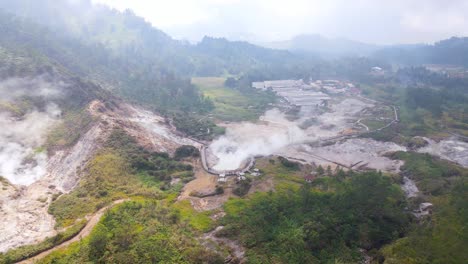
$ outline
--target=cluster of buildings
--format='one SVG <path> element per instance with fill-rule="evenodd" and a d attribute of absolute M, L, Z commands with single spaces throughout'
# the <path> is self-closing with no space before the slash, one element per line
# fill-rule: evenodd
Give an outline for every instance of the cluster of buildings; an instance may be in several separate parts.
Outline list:
<path fill-rule="evenodd" d="M 304 106 L 317 106 L 326 105 L 327 101 L 331 99 L 329 94 L 356 93 L 360 92 L 353 84 L 337 80 L 318 80 L 314 82 L 306 83 L 302 80 L 272 80 L 274 81 L 253 82 L 251 87 L 262 90 L 271 90 L 286 100 L 290 104 L 301 107 Z"/>
<path fill-rule="evenodd" d="M 244 172 L 239 172 L 235 174 L 236 176 L 236 181 L 243 181 L 247 179 L 246 177 L 246 173 Z M 218 182 L 221 183 L 226 183 L 227 181 L 227 176 L 231 176 L 224 173 L 218 175 Z M 261 175 L 260 170 L 256 168 L 255 168 L 251 170 L 253 171 L 247 171 L 249 172 L 251 176 L 257 177 Z"/>

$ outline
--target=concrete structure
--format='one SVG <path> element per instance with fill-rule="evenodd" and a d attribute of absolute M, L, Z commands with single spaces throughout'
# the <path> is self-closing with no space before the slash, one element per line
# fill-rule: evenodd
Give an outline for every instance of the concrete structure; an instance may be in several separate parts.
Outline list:
<path fill-rule="evenodd" d="M 264 82 L 253 82 L 252 85 L 252 87 L 257 89 L 266 90 Z"/>
<path fill-rule="evenodd" d="M 221 178 L 218 178 L 218 182 L 220 183 L 224 183 L 227 182 L 227 179 L 223 177 L 224 178 L 219 177 Z"/>
<path fill-rule="evenodd" d="M 200 155 L 203 169 L 207 172 L 211 174 L 219 176 L 218 181 L 219 182 L 226 182 L 228 176 L 238 176 L 242 174 L 243 175 L 252 168 L 254 167 L 255 163 L 255 158 L 251 156 L 248 160 L 247 164 L 242 168 L 240 168 L 236 170 L 222 171 L 218 171 L 209 167 L 206 157 L 206 146 L 202 145 L 200 149 Z"/>

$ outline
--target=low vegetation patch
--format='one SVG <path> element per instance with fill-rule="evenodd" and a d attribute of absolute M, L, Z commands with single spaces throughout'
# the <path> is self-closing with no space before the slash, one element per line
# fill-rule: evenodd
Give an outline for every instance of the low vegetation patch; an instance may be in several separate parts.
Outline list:
<path fill-rule="evenodd" d="M 4 254 L 0 254 L 0 263 L 10 264 L 11 263 L 16 263 L 23 260 L 33 257 L 39 254 L 65 242 L 69 240 L 75 236 L 84 228 L 86 224 L 86 220 L 83 220 L 66 229 L 65 231 L 60 233 L 55 236 L 48 238 L 39 244 L 23 246 L 16 249 L 11 250 Z"/>
<path fill-rule="evenodd" d="M 244 179 L 246 180 L 242 180 L 237 183 L 233 190 L 233 193 L 236 195 L 241 197 L 246 195 L 249 191 L 251 187 L 251 181 L 253 181 L 249 178 Z"/>
<path fill-rule="evenodd" d="M 200 156 L 200 152 L 199 151 L 196 147 L 188 145 L 184 145 L 176 149 L 174 156 L 175 159 L 178 160 L 185 158 L 192 157 L 198 157 Z"/>
<path fill-rule="evenodd" d="M 178 215 L 181 221 L 187 222 L 190 226 L 196 230 L 204 232 L 209 231 L 213 226 L 213 221 L 209 216 L 211 212 L 199 212 L 195 211 L 188 200 L 184 200 L 173 204 L 174 213 Z"/>
<path fill-rule="evenodd" d="M 202 140 L 211 140 L 217 136 L 221 135 L 225 132 L 223 128 L 217 126 L 213 121 L 209 119 L 207 115 L 199 115 L 183 113 L 174 113 L 172 117 L 175 127 L 176 125 L 177 130 L 189 136 Z"/>
<path fill-rule="evenodd" d="M 82 135 L 82 131 L 86 131 L 89 126 L 93 120 L 91 116 L 86 109 L 71 111 L 64 114 L 63 119 L 60 123 L 55 126 L 48 135 L 46 143 L 46 148 L 51 151 L 65 147 L 69 147 L 75 144 Z"/>

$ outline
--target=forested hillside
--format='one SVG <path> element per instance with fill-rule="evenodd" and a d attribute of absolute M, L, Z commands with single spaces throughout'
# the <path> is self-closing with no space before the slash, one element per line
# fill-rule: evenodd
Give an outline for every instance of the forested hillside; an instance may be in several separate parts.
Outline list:
<path fill-rule="evenodd" d="M 104 87 L 118 92 L 125 97 L 148 105 L 156 109 L 193 109 L 200 111 L 210 106 L 206 101 L 190 83 L 189 79 L 179 77 L 167 70 L 156 68 L 154 63 L 146 64 L 142 61 L 134 60 L 126 60 L 124 57 L 113 55 L 112 51 L 97 43 L 86 44 L 74 38 L 50 30 L 9 14 L 0 13 L 1 24 L 0 28 L 2 36 L 0 42 L 3 47 L 18 53 L 24 53 L 32 57 L 44 57 L 56 64 L 79 76 L 99 83 Z"/>
<path fill-rule="evenodd" d="M 392 46 L 376 51 L 373 56 L 377 58 L 383 59 L 393 63 L 410 65 L 429 64 L 448 64 L 464 66 L 468 66 L 468 38 L 464 37 L 452 37 L 452 38 L 440 41 L 432 45 L 400 45 Z"/>
<path fill-rule="evenodd" d="M 66 62 L 114 88 L 118 89 L 127 97 L 165 109 L 172 107 L 189 108 L 193 110 L 199 108 L 206 110 L 206 106 L 187 81 L 188 76 L 223 76 L 249 77 L 249 79 L 285 79 L 291 78 L 314 79 L 339 78 L 359 79 L 368 74 L 370 67 L 379 66 L 388 69 L 389 65 L 377 57 L 373 59 L 354 57 L 339 58 L 328 61 L 306 54 L 294 54 L 288 51 L 263 48 L 245 42 L 231 41 L 221 38 L 205 37 L 200 43 L 193 45 L 173 39 L 130 11 L 120 12 L 101 6 L 92 5 L 88 0 L 73 2 L 44 0 L 34 1 L 30 0 L 8 1 L 2 0 L 0 4 L 0 8 L 40 25 L 47 27 L 47 34 L 41 33 L 39 37 L 48 36 L 49 40 L 56 37 L 62 39 L 52 55 L 57 56 L 64 52 L 80 54 L 77 58 L 66 58 Z M 37 26 L 30 24 L 23 26 L 23 31 L 38 31 Z M 16 18 L 11 27 L 20 22 Z M 242 86 L 251 86 L 247 83 Z M 40 43 L 46 39 L 40 39 Z"/>

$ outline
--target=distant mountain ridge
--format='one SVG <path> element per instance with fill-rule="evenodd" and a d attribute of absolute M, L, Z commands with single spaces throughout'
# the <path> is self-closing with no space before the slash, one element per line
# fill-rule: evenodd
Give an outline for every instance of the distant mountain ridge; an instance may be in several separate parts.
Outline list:
<path fill-rule="evenodd" d="M 316 35 L 300 35 L 288 41 L 257 45 L 242 41 L 231 41 L 224 38 L 205 37 L 202 41 L 193 45 L 173 38 L 130 11 L 120 12 L 101 5 L 93 5 L 90 0 L 59 1 L 55 0 L 0 0 L 0 8 L 19 17 L 24 18 L 46 28 L 48 38 L 53 40 L 58 36 L 65 35 L 66 41 L 59 41 L 54 52 L 45 45 L 40 46 L 45 36 L 37 35 L 37 46 L 54 56 L 79 65 L 81 69 L 106 80 L 129 96 L 134 97 L 136 92 L 154 94 L 138 99 L 148 102 L 165 105 L 168 101 L 165 97 L 181 96 L 187 105 L 190 98 L 184 98 L 182 89 L 193 96 L 197 92 L 189 87 L 188 79 L 193 76 L 218 76 L 226 74 L 240 76 L 250 71 L 267 72 L 276 77 L 293 78 L 310 75 L 335 75 L 336 67 L 330 66 L 337 63 L 336 59 L 364 57 L 370 59 L 365 62 L 356 60 L 352 63 L 358 63 L 360 68 L 367 71 L 368 65 L 381 66 L 387 62 L 394 64 L 413 65 L 432 63 L 468 65 L 468 45 L 466 39 L 454 38 L 439 42 L 434 45 L 406 45 L 382 46 L 344 39 L 331 39 Z M 354 71 L 356 66 L 342 60 L 344 67 L 351 68 L 342 71 Z M 11 36 L 18 37 L 15 31 L 17 25 L 8 25 Z M 170 90 L 176 86 L 184 87 L 177 92 Z M 34 27 L 24 26 L 25 33 Z M 86 56 L 72 58 L 77 53 Z M 61 49 L 66 50 L 66 54 L 57 51 Z"/>
<path fill-rule="evenodd" d="M 308 35 L 299 35 L 289 40 L 262 44 L 263 46 L 275 49 L 289 50 L 293 53 L 300 54 L 312 54 L 324 59 L 352 56 L 359 56 L 368 57 L 379 60 L 383 60 L 393 64 L 408 65 L 435 64 L 443 64 L 458 65 L 468 67 L 468 37 L 454 37 L 439 41 L 433 44 L 409 44 L 381 45 L 371 44 L 340 38 L 333 39 L 324 37 L 317 34 L 310 34 Z"/>
<path fill-rule="evenodd" d="M 456 65 L 468 67 L 468 37 L 453 37 L 449 39 L 442 40 L 431 45 L 424 44 L 414 45 L 399 45 L 387 47 L 379 50 L 371 55 L 375 58 L 382 59 L 392 63 L 408 65 L 433 64 L 443 64 Z"/>
<path fill-rule="evenodd" d="M 312 53 L 316 55 L 322 55 L 335 57 L 344 56 L 368 56 L 382 47 L 382 46 L 360 42 L 342 38 L 327 38 L 317 34 L 302 34 L 294 37 L 290 40 L 267 43 L 264 46 L 277 49 L 284 49 L 296 52 L 302 52 Z"/>

